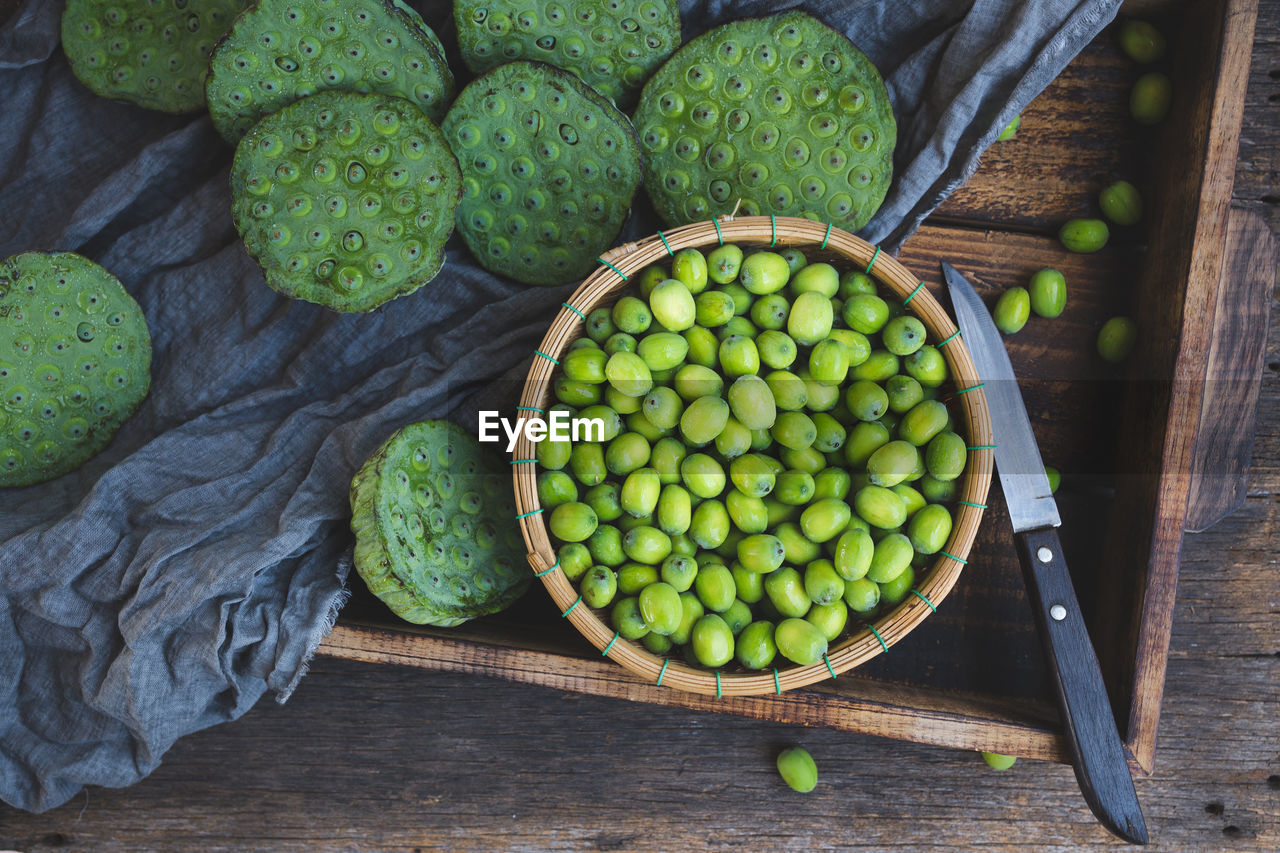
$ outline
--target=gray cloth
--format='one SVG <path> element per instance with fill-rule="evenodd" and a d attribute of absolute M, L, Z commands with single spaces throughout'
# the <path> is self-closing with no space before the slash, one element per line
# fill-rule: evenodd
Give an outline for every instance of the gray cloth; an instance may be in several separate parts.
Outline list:
<path fill-rule="evenodd" d="M 347 487 L 355 469 L 394 429 L 413 420 L 451 415 L 463 423 L 479 404 L 513 403 L 499 378 L 518 380 L 546 326 L 571 288 L 529 289 L 482 272 L 454 237 L 443 273 L 426 288 L 366 316 L 342 316 L 271 292 L 239 242 L 229 216 L 228 149 L 205 116 L 167 116 L 94 97 L 75 80 L 57 43 L 61 4 L 28 0 L 0 35 L 0 257 L 32 249 L 76 250 L 115 272 L 145 311 L 155 343 L 150 396 L 107 449 L 77 472 L 36 487 L 0 490 L 0 799 L 39 811 L 64 803 L 86 785 L 124 786 L 148 774 L 179 736 L 244 714 L 264 692 L 286 699 L 344 599 L 349 545 Z M 806 8 L 849 34 L 886 74 L 899 122 L 897 174 L 887 202 L 863 235 L 892 249 L 975 167 L 980 151 L 1115 14 L 1116 0 L 1015 3 L 1010 0 L 816 0 Z M 767 3 L 682 3 L 687 38 L 728 18 L 773 11 Z M 447 4 L 417 5 L 445 37 L 452 27 Z M 651 234 L 656 226 L 639 203 L 627 236 Z"/>

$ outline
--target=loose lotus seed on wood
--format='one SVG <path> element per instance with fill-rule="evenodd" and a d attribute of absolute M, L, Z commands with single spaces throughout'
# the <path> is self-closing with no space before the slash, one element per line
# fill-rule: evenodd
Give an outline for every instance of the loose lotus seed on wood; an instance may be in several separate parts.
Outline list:
<path fill-rule="evenodd" d="M 73 471 L 107 446 L 122 425 L 135 411 L 150 389 L 151 341 L 143 313 L 118 280 L 102 267 L 74 253 L 28 252 L 0 261 L 0 488 L 40 483 Z"/>
<path fill-rule="evenodd" d="M 770 17 L 738 21 L 706 32 L 677 51 L 645 85 L 634 117 L 647 163 L 644 185 L 659 214 L 670 226 L 730 214 L 741 199 L 739 213 L 803 216 L 853 231 L 867 223 L 885 198 L 891 179 L 896 125 L 886 89 L 876 68 L 846 37 L 805 13 L 793 11 Z"/>
<path fill-rule="evenodd" d="M 454 92 L 454 79 L 445 61 L 443 45 L 417 12 L 398 0 L 262 0 L 239 18 L 213 52 L 206 90 L 213 124 L 233 144 L 261 118 L 302 97 L 326 90 L 392 95 L 410 100 L 437 123 L 444 116 Z"/>
<path fill-rule="evenodd" d="M 628 214 L 643 169 L 638 142 L 628 119 L 608 100 L 569 73 L 541 62 L 517 61 L 502 66 L 470 83 L 458 96 L 443 124 L 444 135 L 457 157 L 463 180 L 463 194 L 457 213 L 458 229 L 474 256 L 484 268 L 528 284 L 553 286 L 583 278 L 598 265 L 597 258 L 612 245 Z"/>
<path fill-rule="evenodd" d="M 369 311 L 396 297 L 410 293 L 435 277 L 444 263 L 444 245 L 453 229 L 453 214 L 461 189 L 459 169 L 438 127 L 411 102 L 392 96 L 323 92 L 294 103 L 260 121 L 239 143 L 232 167 L 233 218 L 249 252 L 261 266 L 268 285 L 283 294 L 347 312 Z"/>
<path fill-rule="evenodd" d="M 61 21 L 61 41 L 73 72 L 92 92 L 104 97 L 131 102 L 145 108 L 172 113 L 194 112 L 205 108 L 205 86 L 211 50 L 248 3 L 243 0 L 68 0 Z"/>
<path fill-rule="evenodd" d="M 632 106 L 643 83 L 680 44 L 680 21 L 675 0 L 612 0 L 597 2 L 535 4 L 526 0 L 458 0 L 453 5 L 462 56 L 470 70 L 479 74 L 516 59 L 543 61 L 570 72 L 624 109 Z"/>
<path fill-rule="evenodd" d="M 414 423 L 394 433 L 364 464 L 351 483 L 352 529 L 356 536 L 353 564 L 372 592 L 402 618 L 413 623 L 451 626 L 504 609 L 525 592 L 531 580 L 519 534 L 509 472 L 498 459 L 485 452 L 477 440 L 452 422 L 439 420 Z"/>

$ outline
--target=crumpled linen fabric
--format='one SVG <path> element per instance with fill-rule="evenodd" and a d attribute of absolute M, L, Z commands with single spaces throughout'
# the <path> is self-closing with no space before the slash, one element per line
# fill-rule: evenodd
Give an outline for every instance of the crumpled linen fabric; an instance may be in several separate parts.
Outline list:
<path fill-rule="evenodd" d="M 0 491 L 0 800 L 37 812 L 65 803 L 87 785 L 125 786 L 148 775 L 177 737 L 242 715 L 264 694 L 287 699 L 345 598 L 350 546 L 348 485 L 359 464 L 395 429 L 417 419 L 450 416 L 473 426 L 476 407 L 510 406 L 532 351 L 572 287 L 533 289 L 490 275 L 473 262 L 456 235 L 448 246 L 446 267 L 431 284 L 368 315 L 348 316 L 284 298 L 267 288 L 231 224 L 228 170 L 232 154 L 204 114 L 170 116 L 99 98 L 76 81 L 58 44 L 62 3 L 28 0 L 0 31 L 0 258 L 28 250 L 75 250 L 116 274 L 145 312 L 154 341 L 151 393 L 108 448 L 78 471 L 46 484 Z M 800 6 L 850 36 L 883 71 L 899 122 L 895 180 L 885 203 L 861 235 L 892 250 L 976 167 L 981 151 L 1114 15 L 1119 0 L 918 0 L 813 1 Z M 686 39 L 733 18 L 779 11 L 765 2 L 682 2 Z M 414 3 L 447 42 L 452 26 L 448 3 Z M 621 240 L 650 234 L 658 225 L 640 199 Z M 452 56 L 461 83 L 468 76 Z"/>

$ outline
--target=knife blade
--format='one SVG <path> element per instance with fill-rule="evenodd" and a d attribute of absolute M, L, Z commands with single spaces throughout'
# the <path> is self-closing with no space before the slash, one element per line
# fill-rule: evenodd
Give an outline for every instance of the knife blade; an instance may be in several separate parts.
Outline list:
<path fill-rule="evenodd" d="M 1081 613 L 1057 533 L 1061 521 L 1018 384 L 1000 333 L 987 309 L 968 281 L 951 264 L 941 263 L 962 337 L 972 356 L 988 404 L 994 438 L 996 467 L 1011 519 L 1026 585 L 1054 685 L 1072 764 L 1084 798 L 1099 821 L 1112 832 L 1133 844 L 1147 844 L 1148 833 L 1095 654 Z"/>

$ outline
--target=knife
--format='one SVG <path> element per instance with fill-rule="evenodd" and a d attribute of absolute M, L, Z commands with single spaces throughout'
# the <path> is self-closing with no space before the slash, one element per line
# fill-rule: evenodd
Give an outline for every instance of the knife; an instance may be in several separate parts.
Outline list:
<path fill-rule="evenodd" d="M 1017 382 L 1001 336 L 987 309 L 970 284 L 954 267 L 941 263 L 962 336 L 972 356 L 986 396 L 994 435 L 996 468 L 1006 500 L 1026 584 L 1055 689 L 1069 751 L 1081 791 L 1097 819 L 1112 832 L 1133 844 L 1147 844 L 1148 834 L 1094 650 L 1087 632 L 1057 534 L 1061 521 Z"/>

